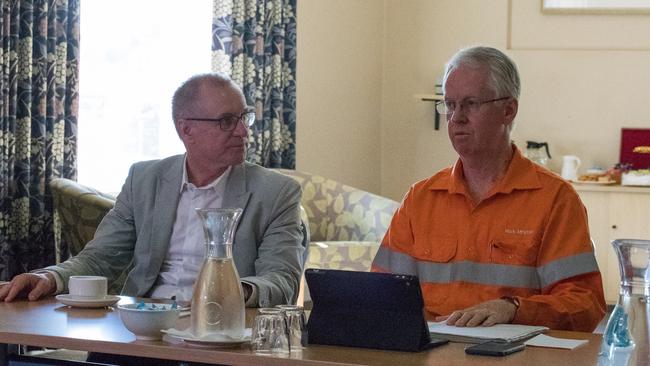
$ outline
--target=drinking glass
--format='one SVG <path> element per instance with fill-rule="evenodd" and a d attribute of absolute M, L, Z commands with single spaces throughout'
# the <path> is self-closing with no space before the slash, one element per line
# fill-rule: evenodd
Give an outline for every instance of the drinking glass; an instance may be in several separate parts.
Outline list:
<path fill-rule="evenodd" d="M 289 335 L 285 317 L 281 310 L 277 308 L 261 308 L 255 319 L 252 330 L 251 345 L 253 351 L 257 354 L 263 354 L 279 356 L 288 355 L 290 351 L 289 340 Z"/>
<path fill-rule="evenodd" d="M 304 311 L 302 306 L 294 305 L 277 305 L 276 307 L 281 310 L 285 317 L 289 335 L 290 351 L 301 351 L 307 344 L 307 334 L 305 316 Z"/>

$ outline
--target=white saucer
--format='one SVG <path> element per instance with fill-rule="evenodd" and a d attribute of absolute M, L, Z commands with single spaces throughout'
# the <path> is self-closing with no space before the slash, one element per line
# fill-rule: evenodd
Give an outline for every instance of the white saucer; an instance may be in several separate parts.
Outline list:
<path fill-rule="evenodd" d="M 193 346 L 216 348 L 225 348 L 238 346 L 242 344 L 250 342 L 251 336 L 251 328 L 246 328 L 244 331 L 244 338 L 234 338 L 227 336 L 218 334 L 214 334 L 203 337 L 196 337 L 188 331 L 182 331 L 174 328 L 160 330 L 162 332 L 174 337 L 181 339 L 186 343 Z"/>
<path fill-rule="evenodd" d="M 104 296 L 106 297 L 95 299 L 91 299 L 75 297 L 68 294 L 61 294 L 56 296 L 57 300 L 62 303 L 69 306 L 83 308 L 97 308 L 106 307 L 114 304 L 120 300 L 119 296 L 109 295 Z"/>

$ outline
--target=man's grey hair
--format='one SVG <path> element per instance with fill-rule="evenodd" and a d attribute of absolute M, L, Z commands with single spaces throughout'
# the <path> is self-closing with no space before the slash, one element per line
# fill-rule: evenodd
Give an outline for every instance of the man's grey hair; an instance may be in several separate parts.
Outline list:
<path fill-rule="evenodd" d="M 453 56 L 446 65 L 443 82 L 443 93 L 448 76 L 453 70 L 463 65 L 472 68 L 487 68 L 489 74 L 488 79 L 489 85 L 496 94 L 495 97 L 513 97 L 518 99 L 520 94 L 520 77 L 516 65 L 509 57 L 499 50 L 491 47 L 479 46 L 461 49 Z"/>
<path fill-rule="evenodd" d="M 241 92 L 241 89 L 226 75 L 218 73 L 206 73 L 195 75 L 183 82 L 176 90 L 172 98 L 172 117 L 178 132 L 178 120 L 184 117 L 188 117 L 190 112 L 198 108 L 199 98 L 202 86 L 208 85 L 218 87 L 231 87 Z"/>

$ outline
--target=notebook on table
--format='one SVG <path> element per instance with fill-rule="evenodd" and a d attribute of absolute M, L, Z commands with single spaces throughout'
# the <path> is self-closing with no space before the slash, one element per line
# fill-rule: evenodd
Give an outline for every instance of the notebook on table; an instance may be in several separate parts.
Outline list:
<path fill-rule="evenodd" d="M 451 326 L 443 322 L 428 322 L 429 331 L 433 335 L 443 337 L 448 339 L 453 342 L 472 343 L 479 343 L 487 341 L 514 342 L 525 340 L 548 330 L 549 328 L 542 326 L 536 326 L 512 324 L 498 324 L 488 327 L 461 327 Z"/>
<path fill-rule="evenodd" d="M 306 269 L 305 278 L 311 294 L 313 305 L 307 325 L 309 343 L 403 351 L 419 351 L 449 342 L 443 338 L 431 338 L 424 316 L 424 306 L 419 282 L 417 276 L 381 273 L 316 269 Z"/>

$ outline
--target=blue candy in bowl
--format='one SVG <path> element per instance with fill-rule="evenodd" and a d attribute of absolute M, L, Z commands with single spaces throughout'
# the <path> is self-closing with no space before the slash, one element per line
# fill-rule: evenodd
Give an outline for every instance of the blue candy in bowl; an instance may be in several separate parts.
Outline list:
<path fill-rule="evenodd" d="M 118 305 L 118 309 L 120 317 L 126 328 L 134 334 L 138 340 L 157 340 L 162 338 L 161 330 L 174 327 L 180 313 L 180 309 L 174 304 L 161 304 L 141 302 L 137 304 Z"/>

